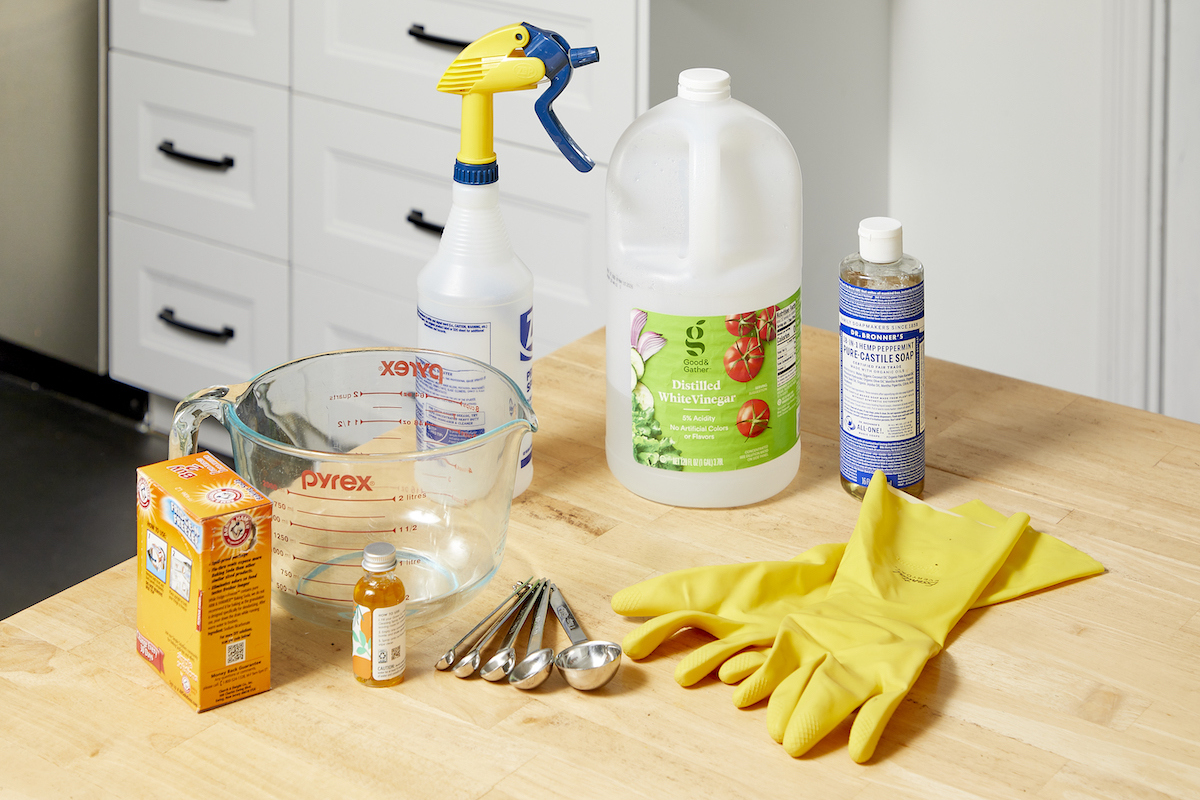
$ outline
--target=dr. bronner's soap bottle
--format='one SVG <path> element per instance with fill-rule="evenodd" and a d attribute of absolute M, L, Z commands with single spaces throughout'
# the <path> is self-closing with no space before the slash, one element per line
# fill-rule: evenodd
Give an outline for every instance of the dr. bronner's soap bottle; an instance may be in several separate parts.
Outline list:
<path fill-rule="evenodd" d="M 919 497 L 923 491 L 925 466 L 923 265 L 902 251 L 902 224 L 891 218 L 875 217 L 862 220 L 859 227 L 860 251 L 847 257 L 841 262 L 839 294 L 840 386 L 840 475 L 842 487 L 861 500 L 874 471 L 883 470 L 890 485 Z"/>

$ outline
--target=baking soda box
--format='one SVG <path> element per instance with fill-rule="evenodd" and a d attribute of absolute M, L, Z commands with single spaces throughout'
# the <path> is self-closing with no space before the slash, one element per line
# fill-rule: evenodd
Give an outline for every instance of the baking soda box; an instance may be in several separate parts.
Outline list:
<path fill-rule="evenodd" d="M 137 587 L 137 651 L 195 711 L 202 711 L 270 689 L 270 640 L 271 502 L 209 452 L 202 452 L 137 469 L 138 564 Z"/>

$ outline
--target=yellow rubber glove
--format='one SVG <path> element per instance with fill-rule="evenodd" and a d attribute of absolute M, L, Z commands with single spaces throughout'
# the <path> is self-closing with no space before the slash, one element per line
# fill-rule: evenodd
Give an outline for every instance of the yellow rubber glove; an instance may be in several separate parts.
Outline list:
<path fill-rule="evenodd" d="M 718 638 L 686 655 L 675 668 L 675 681 L 687 687 L 703 678 L 724 661 L 747 647 L 772 644 L 784 616 L 826 596 L 845 549 L 845 544 L 819 545 L 789 561 L 773 561 L 691 568 L 652 578 L 615 593 L 610 603 L 619 615 L 656 617 L 629 633 L 622 642 L 623 651 L 633 659 L 645 658 L 668 637 L 685 628 L 699 628 Z"/>
<path fill-rule="evenodd" d="M 1003 602 L 1068 581 L 1103 573 L 1106 569 L 1100 562 L 1056 538 L 1027 526 L 1004 564 L 971 607 L 978 608 Z M 736 683 L 754 672 L 765 662 L 770 650 L 761 648 L 740 653 L 720 664 L 719 677 L 724 683 Z M 975 500 L 954 508 L 950 512 L 993 526 L 1002 525 L 1007 518 L 980 501 Z M 830 550 L 830 556 L 840 560 L 844 545 L 836 553 Z M 815 601 L 824 595 L 810 593 L 809 599 Z"/>
<path fill-rule="evenodd" d="M 734 701 L 740 708 L 769 696 L 767 730 L 792 756 L 800 756 L 858 708 L 850 736 L 850 756 L 859 763 L 869 760 L 888 721 L 916 680 L 928 659 L 939 653 L 950 630 L 978 598 L 1011 553 L 1030 518 L 1017 513 L 995 528 L 915 501 L 887 487 L 883 473 L 876 473 L 865 495 L 858 521 L 826 598 L 785 617 L 765 663 L 736 689 Z"/>
<path fill-rule="evenodd" d="M 683 657 L 675 669 L 675 681 L 690 687 L 720 665 L 719 677 L 726 683 L 738 682 L 758 669 L 767 659 L 769 650 L 751 649 L 772 645 L 783 617 L 825 597 L 846 547 L 844 543 L 819 545 L 788 561 L 772 561 L 690 568 L 651 578 L 615 593 L 611 601 L 614 611 L 622 615 L 655 617 L 624 636 L 623 649 L 634 660 L 648 656 L 665 640 L 684 628 L 699 628 L 718 638 Z M 1104 572 L 1102 564 L 1056 538 L 1027 527 L 1003 566 L 972 607 L 979 607 L 1008 600 L 1067 581 Z M 1007 519 L 978 500 L 955 508 L 952 512 L 995 526 Z"/>

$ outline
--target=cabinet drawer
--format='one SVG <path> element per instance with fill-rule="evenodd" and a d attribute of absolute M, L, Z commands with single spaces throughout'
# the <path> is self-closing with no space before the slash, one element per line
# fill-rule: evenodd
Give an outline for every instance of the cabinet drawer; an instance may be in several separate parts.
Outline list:
<path fill-rule="evenodd" d="M 110 0 L 110 42 L 112 47 L 287 86 L 290 78 L 290 2 L 284 0 Z"/>
<path fill-rule="evenodd" d="M 110 56 L 110 210 L 279 258 L 288 258 L 288 111 L 288 91 L 119 53 Z"/>
<path fill-rule="evenodd" d="M 478 0 L 422 0 L 400 3 L 390 0 L 294 0 L 294 86 L 295 90 L 459 129 L 461 98 L 436 91 L 435 86 L 461 48 L 430 43 L 407 33 L 416 24 L 430 34 L 467 42 L 498 28 L 523 21 L 558 32 L 574 47 L 598 46 L 602 61 L 575 71 L 569 86 L 553 105 L 566 130 L 595 161 L 606 164 L 617 139 L 635 116 L 635 0 L 527 0 L 511 7 Z M 546 86 L 534 90 L 504 93 L 494 99 L 496 139 L 558 152 L 534 114 L 533 103 Z"/>
<path fill-rule="evenodd" d="M 115 218 L 110 220 L 110 371 L 114 378 L 176 400 L 210 385 L 244 381 L 288 359 L 288 267 L 184 236 Z M 163 316 L 172 317 L 177 325 L 164 320 Z"/>
<path fill-rule="evenodd" d="M 416 304 L 413 298 L 391 296 L 329 277 L 295 269 L 293 276 L 292 357 L 297 358 L 330 350 L 383 346 L 390 347 L 416 347 Z"/>
<path fill-rule="evenodd" d="M 412 210 L 421 211 L 428 222 L 445 223 L 450 205 L 453 163 L 459 137 L 453 131 L 298 96 L 294 101 L 295 201 L 293 208 L 293 265 L 405 298 L 415 299 L 417 273 L 436 252 L 438 236 L 407 221 Z M 500 163 L 501 208 L 513 247 L 535 275 L 536 354 L 543 354 L 603 325 L 604 271 L 604 167 L 580 174 L 558 155 L 515 147 Z"/>

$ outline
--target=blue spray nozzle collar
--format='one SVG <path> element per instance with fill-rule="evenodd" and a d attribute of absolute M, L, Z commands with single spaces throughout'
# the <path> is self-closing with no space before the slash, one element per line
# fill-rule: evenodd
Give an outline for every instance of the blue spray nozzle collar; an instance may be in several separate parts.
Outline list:
<path fill-rule="evenodd" d="M 453 178 L 456 183 L 468 185 L 484 185 L 498 182 L 498 163 L 494 161 L 482 164 L 466 164 L 456 159 Z"/>
<path fill-rule="evenodd" d="M 578 145 L 564 128 L 553 110 L 552 105 L 569 83 L 573 69 L 600 61 L 597 47 L 572 48 L 561 35 L 526 23 L 521 24 L 530 32 L 530 42 L 523 49 L 526 56 L 540 59 L 545 66 L 545 72 L 550 81 L 550 86 L 535 102 L 535 112 L 553 142 L 572 165 L 583 173 L 593 169 L 594 162 Z"/>

